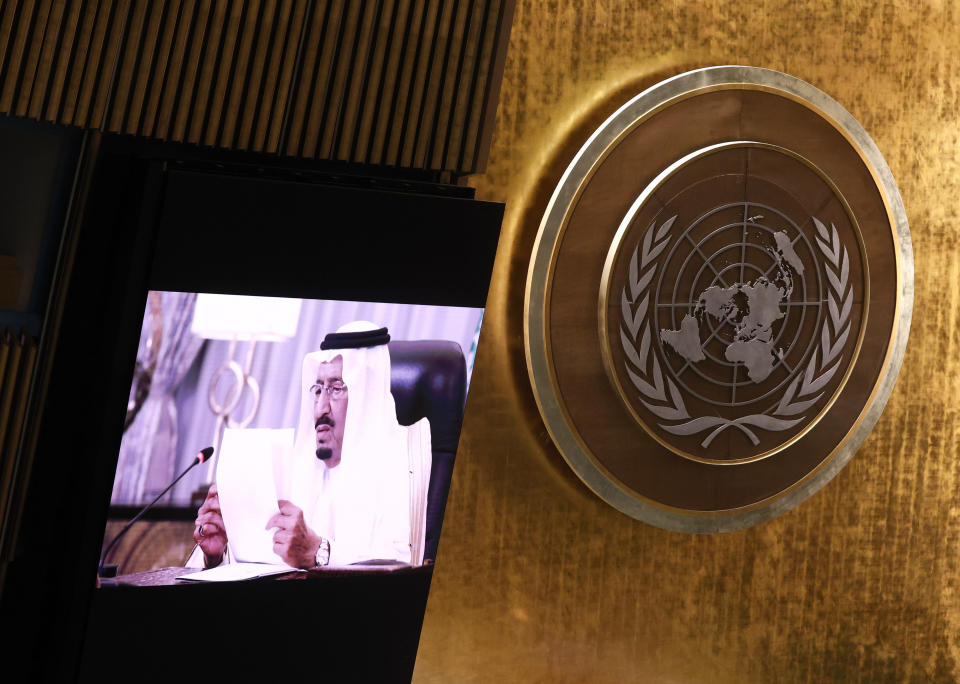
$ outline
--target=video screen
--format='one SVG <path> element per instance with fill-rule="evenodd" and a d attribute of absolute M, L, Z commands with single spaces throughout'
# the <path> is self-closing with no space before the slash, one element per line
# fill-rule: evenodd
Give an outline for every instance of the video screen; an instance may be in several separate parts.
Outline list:
<path fill-rule="evenodd" d="M 183 568 L 184 579 L 243 579 L 298 570 L 419 566 L 434 561 L 483 314 L 478 308 L 150 291 L 147 297 L 102 550 L 103 577 Z M 128 530 L 129 521 L 151 503 L 150 511 Z"/>

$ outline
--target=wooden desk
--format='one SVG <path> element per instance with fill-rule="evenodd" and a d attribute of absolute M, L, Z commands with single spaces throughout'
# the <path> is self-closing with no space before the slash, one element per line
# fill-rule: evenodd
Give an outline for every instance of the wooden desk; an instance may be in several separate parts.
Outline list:
<path fill-rule="evenodd" d="M 172 568 L 117 577 L 118 585 L 94 591 L 81 664 L 81 681 L 193 681 L 207 671 L 219 682 L 249 681 L 252 676 L 264 676 L 269 681 L 292 681 L 304 676 L 309 681 L 407 682 L 412 674 L 433 566 L 394 568 L 368 568 L 348 571 L 322 570 L 229 583 L 177 582 L 174 578 L 188 569 Z"/>
<path fill-rule="evenodd" d="M 395 564 L 367 564 L 345 567 L 316 568 L 303 573 L 292 569 L 290 573 L 254 579 L 244 581 L 326 579 L 333 577 L 348 577 L 403 573 L 415 573 L 432 574 L 432 565 L 415 567 L 402 563 Z M 139 587 L 172 586 L 192 583 L 187 580 L 178 580 L 177 578 L 200 571 L 200 568 L 188 568 L 175 566 L 148 571 L 127 574 L 103 580 L 103 588 L 127 587 L 134 586 Z"/>

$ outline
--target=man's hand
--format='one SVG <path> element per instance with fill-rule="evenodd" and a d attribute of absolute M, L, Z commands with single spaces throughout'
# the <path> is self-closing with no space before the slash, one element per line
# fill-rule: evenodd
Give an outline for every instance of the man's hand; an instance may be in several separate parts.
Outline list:
<path fill-rule="evenodd" d="M 219 503 L 216 484 L 214 482 L 208 491 L 207 496 L 198 512 L 193 535 L 195 541 L 204 553 L 204 567 L 215 567 L 222 561 L 227 542 L 226 534 Z"/>
<path fill-rule="evenodd" d="M 322 539 L 307 526 L 304 520 L 302 510 L 287 500 L 278 500 L 280 512 L 270 518 L 266 525 L 266 529 L 273 528 L 278 528 L 274 534 L 274 552 L 284 560 L 289 566 L 305 569 L 314 567 L 316 554 L 320 546 Z"/>

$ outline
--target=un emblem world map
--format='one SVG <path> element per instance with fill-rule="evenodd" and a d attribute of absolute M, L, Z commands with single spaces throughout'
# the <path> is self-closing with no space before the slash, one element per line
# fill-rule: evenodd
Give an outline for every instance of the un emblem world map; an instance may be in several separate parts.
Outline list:
<path fill-rule="evenodd" d="M 537 407 L 554 444 L 575 473 L 594 493 L 627 515 L 667 529 L 701 533 L 747 528 L 795 507 L 835 476 L 863 443 L 889 397 L 902 360 L 912 311 L 912 252 L 905 212 L 888 168 L 864 129 L 830 96 L 787 74 L 742 65 L 701 69 L 670 77 L 620 104 L 572 158 L 543 210 L 524 289 L 524 352 Z"/>
<path fill-rule="evenodd" d="M 750 282 L 737 282 L 728 287 L 713 285 L 702 291 L 693 313 L 685 315 L 678 330 L 661 329 L 660 339 L 693 364 L 707 359 L 701 345 L 700 324 L 705 315 L 734 327 L 733 340 L 726 345 L 724 356 L 728 361 L 743 364 L 751 381 L 759 383 L 768 377 L 774 369 L 774 363 L 784 357 L 783 348 L 774 348 L 773 323 L 784 318 L 783 306 L 788 303 L 793 290 L 794 273 L 802 276 L 804 267 L 785 231 L 774 232 L 775 248 L 771 249 L 776 265 L 776 275 L 772 278 L 761 276 Z"/>
<path fill-rule="evenodd" d="M 692 214 L 679 203 L 669 216 L 653 220 L 637 238 L 621 292 L 620 344 L 624 357 L 621 367 L 636 393 L 626 392 L 643 424 L 659 429 L 661 437 L 685 456 L 708 462 L 727 462 L 732 443 L 739 462 L 762 457 L 787 442 L 814 419 L 827 401 L 851 356 L 843 354 L 848 342 L 857 339 L 851 322 L 857 289 L 850 277 L 851 252 L 834 223 L 828 225 L 815 216 L 802 217 L 763 202 L 723 201 Z"/>

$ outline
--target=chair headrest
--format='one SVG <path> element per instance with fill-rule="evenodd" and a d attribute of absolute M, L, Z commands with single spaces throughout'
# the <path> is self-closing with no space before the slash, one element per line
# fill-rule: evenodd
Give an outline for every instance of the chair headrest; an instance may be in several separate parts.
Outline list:
<path fill-rule="evenodd" d="M 424 417 L 430 420 L 433 451 L 455 452 L 462 422 L 466 390 L 466 365 L 462 350 L 456 342 L 441 340 L 419 340 L 415 341 L 391 341 L 388 345 L 391 361 L 391 389 L 396 405 L 398 421 L 404 425 L 410 425 Z"/>

